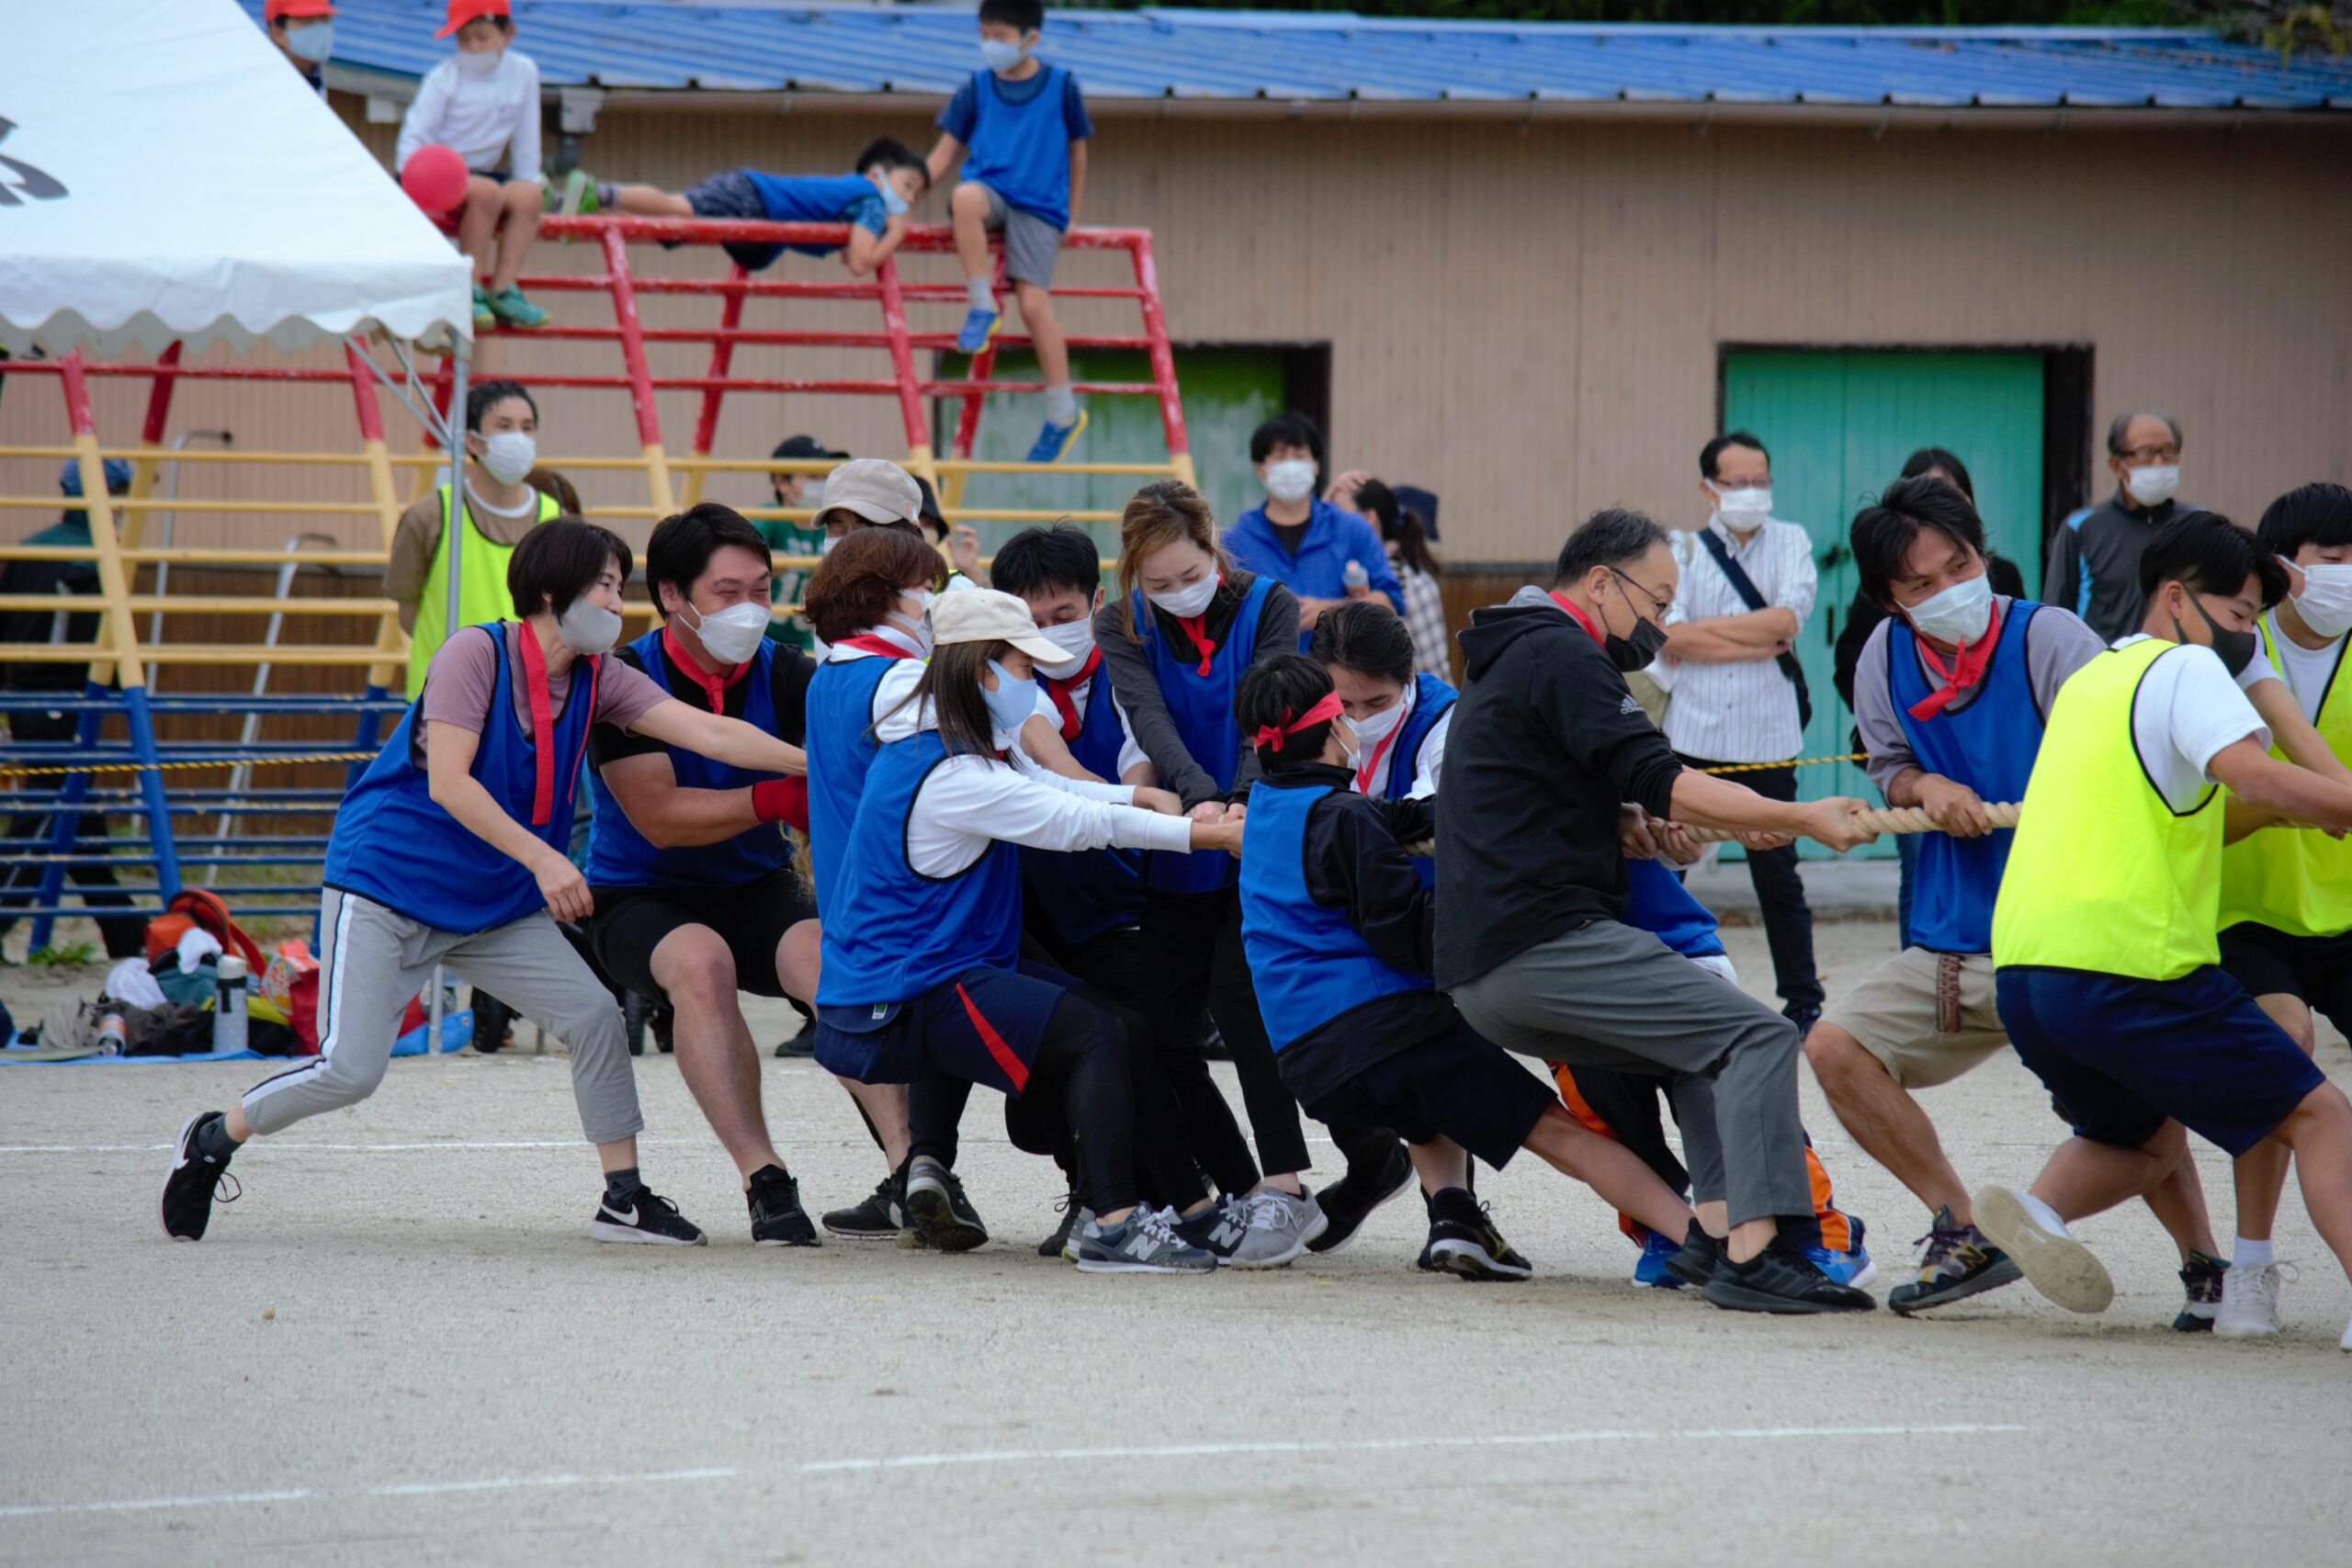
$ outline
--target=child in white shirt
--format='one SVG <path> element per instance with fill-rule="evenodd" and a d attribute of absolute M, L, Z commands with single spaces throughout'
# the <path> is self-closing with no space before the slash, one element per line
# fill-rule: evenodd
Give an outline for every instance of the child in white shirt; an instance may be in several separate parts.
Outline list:
<path fill-rule="evenodd" d="M 428 72 L 404 118 L 396 150 L 396 173 L 422 147 L 438 143 L 457 151 L 470 173 L 458 223 L 458 246 L 476 266 L 472 320 L 478 332 L 498 324 L 524 330 L 544 326 L 550 315 L 526 299 L 516 285 L 523 263 L 537 235 L 540 210 L 540 78 L 535 62 L 509 47 L 514 30 L 508 0 L 449 0 L 447 22 L 435 37 L 455 36 L 458 51 Z"/>

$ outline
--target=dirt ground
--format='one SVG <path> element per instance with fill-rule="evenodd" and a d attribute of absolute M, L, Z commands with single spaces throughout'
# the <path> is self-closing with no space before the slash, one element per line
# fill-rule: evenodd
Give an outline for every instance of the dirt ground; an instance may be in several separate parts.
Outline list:
<path fill-rule="evenodd" d="M 2266 1562 L 2340 1562 L 2351 1521 L 2352 1358 L 2335 1349 L 2352 1296 L 2290 1189 L 2278 1245 L 2301 1265 L 2277 1343 L 2223 1343 L 2167 1331 L 2179 1293 L 2168 1245 L 2144 1211 L 2122 1211 L 2083 1226 L 2120 1285 L 2107 1314 L 2077 1319 L 2018 1286 L 1926 1319 L 1757 1320 L 1626 1283 L 1633 1255 L 1599 1201 L 1529 1159 L 1480 1182 L 1501 1226 L 1539 1269 L 1527 1285 L 1476 1287 L 1416 1272 L 1418 1204 L 1390 1205 L 1348 1251 L 1268 1275 L 1089 1277 L 1034 1255 L 1059 1188 L 1050 1166 L 1013 1152 L 985 1094 L 966 1120 L 964 1172 L 996 1241 L 961 1258 L 834 1242 L 814 1251 L 752 1248 L 733 1178 L 666 1057 L 642 1060 L 647 1177 L 713 1233 L 707 1250 L 605 1248 L 581 1239 L 596 1191 L 560 1057 L 533 1055 L 398 1061 L 378 1098 L 241 1156 L 243 1194 L 197 1247 L 164 1242 L 153 1210 L 165 1143 L 190 1110 L 223 1104 L 258 1074 L 253 1065 L 0 1066 L 0 1318 L 10 1330 L 0 1412 L 0 1562 L 679 1563 L 1858 1562 L 2203 1562 L 2253 1542 Z M 1928 1099 L 1951 1155 L 1971 1180 L 2028 1179 L 2062 1131 L 2029 1075 L 2006 1057 Z M 846 1098 L 808 1063 L 766 1062 L 769 1115 L 813 1210 L 854 1201 L 882 1172 Z M 1905 1275 L 1925 1215 L 1846 1139 L 1807 1080 L 1807 1121 L 1890 1285 Z M 1832 996 L 1893 947 L 1885 924 L 1820 928 Z M 100 974 L 6 968 L 0 996 L 24 1020 L 61 984 L 95 989 Z M 1726 934 L 1752 988 L 1770 976 L 1758 931 Z M 2206 1149 L 2206 1188 L 2228 1234 L 2228 1165 Z M 2343 1042 L 2330 1038 L 2322 1065 L 2352 1081 Z M 780 1009 L 757 1008 L 763 1043 L 786 1032 Z"/>

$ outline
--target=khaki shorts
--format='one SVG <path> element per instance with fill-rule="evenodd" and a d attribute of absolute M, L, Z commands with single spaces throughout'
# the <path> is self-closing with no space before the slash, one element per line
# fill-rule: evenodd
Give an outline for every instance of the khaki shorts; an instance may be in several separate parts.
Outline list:
<path fill-rule="evenodd" d="M 1910 1089 L 1933 1087 L 1960 1077 L 2010 1044 L 1995 1006 L 1995 965 L 1989 954 L 1943 954 L 1912 946 L 1883 964 L 1823 1014 L 1822 1021 L 1846 1031 L 1880 1062 L 1897 1084 Z"/>

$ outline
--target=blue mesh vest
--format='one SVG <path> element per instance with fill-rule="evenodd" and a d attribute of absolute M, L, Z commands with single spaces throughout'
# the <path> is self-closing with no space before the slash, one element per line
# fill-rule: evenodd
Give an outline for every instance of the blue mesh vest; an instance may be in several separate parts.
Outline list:
<path fill-rule="evenodd" d="M 1021 852 L 1023 883 L 1028 896 L 1063 942 L 1079 945 L 1117 928 L 1136 923 L 1142 903 L 1141 852 L 1111 847 L 1069 853 L 1024 847 Z M 1078 736 L 1068 741 L 1075 761 L 1098 777 L 1115 782 L 1124 737 L 1107 671 L 1098 668 L 1091 679 Z"/>
<path fill-rule="evenodd" d="M 470 934 L 512 922 L 546 907 L 533 873 L 469 830 L 432 798 L 421 747 L 422 697 L 410 709 L 337 810 L 323 872 L 326 886 L 361 895 L 435 930 Z M 555 792 L 548 822 L 533 825 L 537 746 L 549 739 L 525 737 L 512 698 L 517 673 L 508 656 L 504 625 L 485 625 L 496 649 L 496 674 L 490 709 L 469 772 L 512 818 L 558 852 L 567 852 L 577 800 L 577 784 L 594 714 L 601 659 L 576 660 L 563 711 L 554 718 Z"/>
<path fill-rule="evenodd" d="M 813 674 L 806 696 L 806 749 L 808 760 L 809 834 L 815 897 L 820 915 L 831 904 L 842 862 L 869 772 L 877 755 L 877 743 L 867 733 L 876 716 L 873 712 L 876 690 L 895 660 L 879 655 L 855 660 L 827 660 Z"/>
<path fill-rule="evenodd" d="M 2028 624 L 2040 604 L 2018 599 L 2009 603 L 1992 657 L 1970 702 L 1922 721 L 1908 711 L 1932 693 L 1918 660 L 1915 635 L 1902 615 L 1888 620 L 1888 688 L 1897 717 L 1919 766 L 1973 788 L 1986 803 L 2023 800 L 2046 725 L 2030 683 L 2025 649 Z M 1981 839 L 1963 840 L 1935 832 L 1920 835 L 1919 856 L 1915 873 L 1910 940 L 1914 945 L 1940 953 L 1989 953 L 1993 911 L 2015 833 L 2001 829 Z"/>
<path fill-rule="evenodd" d="M 1180 736 L 1193 760 L 1215 778 L 1220 792 L 1232 789 L 1241 739 L 1232 706 L 1238 680 L 1253 660 L 1259 622 L 1272 579 L 1260 573 L 1247 590 L 1225 641 L 1213 651 L 1208 674 L 1200 674 L 1198 654 L 1191 646 L 1171 644 L 1142 594 L 1135 594 L 1131 609 L 1157 682 Z M 1233 886 L 1237 874 L 1229 854 L 1146 853 L 1145 884 L 1152 891 L 1196 894 L 1216 892 Z"/>
<path fill-rule="evenodd" d="M 1245 824 L 1239 889 L 1244 946 L 1267 1035 L 1277 1052 L 1355 1008 L 1384 996 L 1433 988 L 1430 975 L 1400 972 L 1375 955 L 1343 911 L 1317 904 L 1308 894 L 1303 861 L 1308 816 L 1317 803 L 1335 792 L 1330 784 L 1288 785 L 1263 779 L 1252 791 Z"/>
<path fill-rule="evenodd" d="M 823 925 L 819 1005 L 852 1007 L 908 1001 L 974 967 L 1013 968 L 1019 954 L 1022 876 L 1017 845 L 993 840 L 969 868 L 938 879 L 913 870 L 907 858 L 908 825 L 917 793 L 929 774 L 947 759 L 940 732 L 931 729 L 884 747 L 871 768 L 837 872 L 836 901 Z"/>
<path fill-rule="evenodd" d="M 775 823 L 763 823 L 722 842 L 657 849 L 638 831 L 598 773 L 591 771 L 588 783 L 594 809 L 586 875 L 592 886 L 622 887 L 739 887 L 783 867 L 789 858 L 789 846 Z M 667 750 L 679 788 L 725 790 L 744 788 L 779 775 L 738 768 L 671 745 Z M 741 681 L 746 684 L 742 720 L 768 734 L 777 733 L 772 690 L 774 643 L 763 640 Z M 674 697 L 659 626 L 629 645 L 656 685 Z M 697 692 L 687 699 L 699 708 L 706 699 Z"/>

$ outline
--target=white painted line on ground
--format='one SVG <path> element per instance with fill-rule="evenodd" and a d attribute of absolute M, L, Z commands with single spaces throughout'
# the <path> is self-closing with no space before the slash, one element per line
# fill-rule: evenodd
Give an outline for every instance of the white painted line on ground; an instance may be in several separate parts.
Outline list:
<path fill-rule="evenodd" d="M 802 1476 L 854 1472 L 1077 1461 L 1330 1454 L 1552 1446 L 1615 1442 L 1690 1442 L 2007 1435 L 2036 1430 L 2024 1425 L 1950 1424 L 1945 1425 L 1661 1429 L 1610 1429 L 1484 1436 L 1426 1436 L 1377 1439 L 1287 1440 L 997 1450 L 809 1461 L 797 1467 Z M 599 1485 L 612 1486 L 741 1479 L 747 1472 L 740 1467 L 723 1466 L 629 1473 L 575 1473 L 385 1483 L 356 1489 L 302 1488 L 198 1495 L 0 1506 L 0 1518 L 200 1508 L 294 1502 L 333 1502 Z"/>
<path fill-rule="evenodd" d="M 1063 1461 L 1370 1452 L 1430 1450 L 1556 1446 L 1604 1442 L 1745 1441 L 1879 1437 L 1962 1436 L 2023 1433 L 2034 1428 L 2009 1424 L 1955 1424 L 1951 1425 L 1667 1429 L 1608 1429 L 1516 1435 L 1417 1437 L 1377 1439 L 1255 1441 L 1153 1446 L 1023 1450 L 807 1461 L 799 1467 L 801 1474 Z"/>

